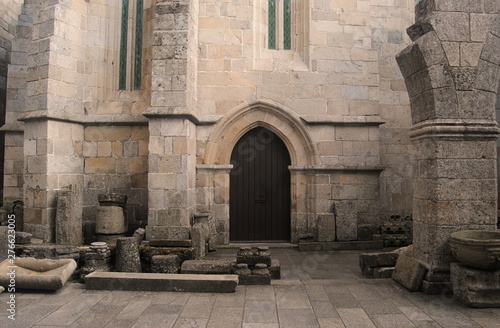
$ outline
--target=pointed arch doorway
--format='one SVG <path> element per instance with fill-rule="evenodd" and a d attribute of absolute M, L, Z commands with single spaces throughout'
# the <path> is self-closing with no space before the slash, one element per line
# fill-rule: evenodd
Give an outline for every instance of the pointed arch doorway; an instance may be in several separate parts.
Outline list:
<path fill-rule="evenodd" d="M 258 127 L 251 130 L 241 137 L 233 149 L 231 156 L 231 163 L 233 167 L 230 174 L 230 241 L 284 241 L 289 242 L 291 238 L 290 203 L 290 173 L 288 167 L 291 163 L 290 155 L 283 141 L 275 134 L 269 130 L 262 127 Z"/>

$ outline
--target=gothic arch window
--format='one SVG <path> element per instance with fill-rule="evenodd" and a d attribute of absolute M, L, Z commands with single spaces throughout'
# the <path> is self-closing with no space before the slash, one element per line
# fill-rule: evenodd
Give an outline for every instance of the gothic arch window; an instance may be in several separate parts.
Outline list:
<path fill-rule="evenodd" d="M 291 50 L 291 41 L 292 37 L 291 33 L 292 29 L 292 7 L 291 0 L 268 0 L 268 49 L 280 49 Z"/>
<path fill-rule="evenodd" d="M 141 89 L 142 69 L 142 45 L 143 23 L 143 0 L 122 0 L 121 19 L 121 25 L 119 61 L 119 90 L 126 90 L 130 89 L 137 90 Z"/>

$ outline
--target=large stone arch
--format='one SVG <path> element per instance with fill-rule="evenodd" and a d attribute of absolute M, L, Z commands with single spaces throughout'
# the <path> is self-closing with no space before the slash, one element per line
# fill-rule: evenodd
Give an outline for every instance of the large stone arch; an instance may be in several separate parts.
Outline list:
<path fill-rule="evenodd" d="M 292 166 L 304 166 L 317 165 L 319 162 L 318 152 L 308 133 L 308 129 L 298 116 L 291 111 L 271 102 L 263 102 L 261 101 L 239 106 L 228 113 L 218 124 L 209 137 L 205 158 L 205 164 L 229 164 L 231 153 L 234 146 L 243 135 L 250 130 L 258 126 L 265 127 L 280 137 L 285 144 L 290 154 Z"/>
<path fill-rule="evenodd" d="M 495 109 L 500 72 L 500 28 L 498 12 L 484 8 L 485 13 L 477 14 L 482 8 L 470 3 L 471 8 L 460 2 L 437 0 L 424 0 L 417 5 L 417 23 L 407 30 L 414 43 L 397 55 L 398 63 L 406 82 L 411 104 L 413 126 L 410 133 L 415 153 L 413 184 L 414 259 L 426 266 L 427 272 L 422 286 L 423 292 L 430 293 L 442 292 L 443 283 L 449 278 L 449 269 L 452 258 L 449 245 L 449 234 L 455 231 L 471 229 L 496 230 L 497 210 L 496 141 L 498 134 Z"/>

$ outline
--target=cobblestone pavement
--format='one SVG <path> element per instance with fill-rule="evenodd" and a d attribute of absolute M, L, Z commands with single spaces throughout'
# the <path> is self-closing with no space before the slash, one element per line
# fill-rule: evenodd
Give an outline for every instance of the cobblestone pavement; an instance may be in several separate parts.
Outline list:
<path fill-rule="evenodd" d="M 238 286 L 235 294 L 174 293 L 170 292 L 87 291 L 81 283 L 69 283 L 57 293 L 16 293 L 16 321 L 9 320 L 7 310 L 8 293 L 0 293 L 0 327 L 146 327 L 213 327 L 217 328 L 234 327 L 257 328 L 294 327 L 358 327 L 362 328 L 377 327 L 500 327 L 500 309 L 469 309 L 448 295 L 431 296 L 407 291 L 391 279 L 366 279 L 360 273 L 358 265 L 358 251 L 318 252 L 299 252 L 294 249 L 272 249 L 273 258 L 279 259 L 282 265 L 283 280 L 273 282 L 272 286 Z M 224 249 L 217 252 L 216 256 L 234 256 L 237 251 Z"/>

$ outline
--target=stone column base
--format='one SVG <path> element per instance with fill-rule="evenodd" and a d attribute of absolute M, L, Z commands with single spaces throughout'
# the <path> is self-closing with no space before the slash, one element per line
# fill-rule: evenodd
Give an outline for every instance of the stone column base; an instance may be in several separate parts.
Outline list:
<path fill-rule="evenodd" d="M 453 292 L 458 299 L 468 307 L 482 308 L 489 307 L 500 307 L 500 269 L 491 271 L 475 269 L 465 266 L 457 262 L 455 262 L 450 264 L 451 276 L 451 281 Z"/>

